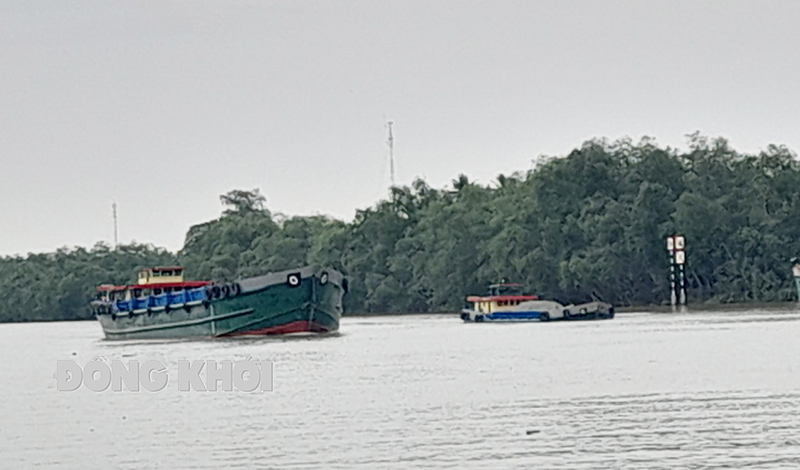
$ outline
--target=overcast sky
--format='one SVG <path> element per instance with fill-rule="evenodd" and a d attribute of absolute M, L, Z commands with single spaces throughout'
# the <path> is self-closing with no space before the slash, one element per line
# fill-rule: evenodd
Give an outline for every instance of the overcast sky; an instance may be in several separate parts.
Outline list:
<path fill-rule="evenodd" d="M 397 183 L 407 184 L 420 175 L 436 188 L 448 185 L 460 172 L 486 185 L 499 174 L 528 169 L 537 155 L 564 155 L 587 139 L 654 136 L 659 144 L 685 148 L 685 135 L 694 131 L 728 138 L 738 151 L 756 152 L 772 143 L 800 149 L 800 1 L 316 1 L 70 1 L 0 1 L 0 254 L 52 251 L 61 246 L 91 246 L 98 241 L 113 242 L 112 201 L 118 203 L 120 239 L 179 249 L 189 226 L 220 216 L 219 195 L 233 189 L 261 188 L 272 211 L 292 215 L 326 214 L 346 220 L 388 194 L 389 178 L 386 120 L 394 120 Z"/>

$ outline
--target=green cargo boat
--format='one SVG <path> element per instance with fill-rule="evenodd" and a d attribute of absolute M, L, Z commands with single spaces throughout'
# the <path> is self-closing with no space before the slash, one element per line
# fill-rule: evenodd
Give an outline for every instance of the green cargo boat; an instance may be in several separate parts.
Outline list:
<path fill-rule="evenodd" d="M 184 281 L 184 266 L 163 266 L 140 271 L 137 284 L 120 286 L 114 285 L 101 285 L 92 306 L 107 339 L 117 340 L 134 339 L 205 338 L 257 335 L 275 335 L 295 333 L 328 333 L 338 331 L 342 310 L 342 299 L 348 288 L 348 280 L 336 270 L 314 266 L 309 266 L 220 284 L 207 281 Z"/>

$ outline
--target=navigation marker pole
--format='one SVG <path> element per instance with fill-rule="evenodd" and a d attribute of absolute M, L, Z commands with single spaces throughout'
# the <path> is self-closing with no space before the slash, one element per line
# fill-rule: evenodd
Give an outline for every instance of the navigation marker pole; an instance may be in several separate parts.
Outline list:
<path fill-rule="evenodd" d="M 682 305 L 686 305 L 685 260 L 685 240 L 683 236 L 679 235 L 667 237 L 667 247 L 670 257 L 671 306 Z"/>
<path fill-rule="evenodd" d="M 800 262 L 796 257 L 791 260 L 793 264 L 792 269 L 793 277 L 795 284 L 796 289 L 798 296 L 798 301 L 800 301 Z"/>
<path fill-rule="evenodd" d="M 674 307 L 677 303 L 676 292 L 676 282 L 674 258 L 674 237 L 667 237 L 667 247 L 669 252 L 670 272 L 670 297 L 671 295 L 670 305 Z"/>

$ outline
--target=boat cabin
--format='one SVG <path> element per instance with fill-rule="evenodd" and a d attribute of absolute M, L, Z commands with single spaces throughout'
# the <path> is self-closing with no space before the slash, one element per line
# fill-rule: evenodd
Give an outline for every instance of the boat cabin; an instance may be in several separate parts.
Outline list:
<path fill-rule="evenodd" d="M 137 283 L 132 285 L 116 285 L 104 284 L 97 288 L 97 300 L 103 303 L 114 305 L 117 311 L 141 310 L 150 307 L 161 307 L 166 305 L 181 304 L 202 300 L 205 296 L 206 287 L 210 285 L 210 281 L 184 281 L 184 267 L 178 266 L 163 266 L 161 267 L 149 268 L 139 271 Z"/>
<path fill-rule="evenodd" d="M 185 267 L 179 266 L 163 266 L 161 267 L 147 268 L 138 272 L 138 284 L 141 285 L 157 284 L 172 283 L 180 283 L 184 282 L 184 274 Z"/>
<path fill-rule="evenodd" d="M 487 295 L 483 296 L 468 296 L 466 301 L 472 303 L 474 311 L 487 314 L 495 312 L 514 310 L 521 302 L 533 300 L 538 300 L 538 296 L 524 294 L 521 284 L 509 283 L 494 284 L 489 286 Z"/>

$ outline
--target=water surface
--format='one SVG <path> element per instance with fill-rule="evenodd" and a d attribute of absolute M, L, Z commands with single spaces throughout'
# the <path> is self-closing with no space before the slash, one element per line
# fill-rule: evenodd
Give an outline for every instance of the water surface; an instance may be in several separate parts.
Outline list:
<path fill-rule="evenodd" d="M 339 335 L 318 339 L 255 339 L 212 341 L 108 342 L 95 322 L 0 325 L 0 398 L 0 468 L 99 468 L 312 468 L 316 469 L 439 468 L 667 469 L 682 468 L 800 468 L 800 312 L 793 307 L 686 313 L 625 313 L 610 321 L 537 324 L 463 324 L 453 315 L 344 318 Z M 54 376 L 58 359 L 72 359 L 83 365 L 98 355 L 108 360 L 160 360 L 170 371 L 170 383 L 162 392 L 57 391 Z M 274 392 L 179 392 L 177 386 L 177 360 L 242 360 L 248 356 L 274 361 Z"/>

